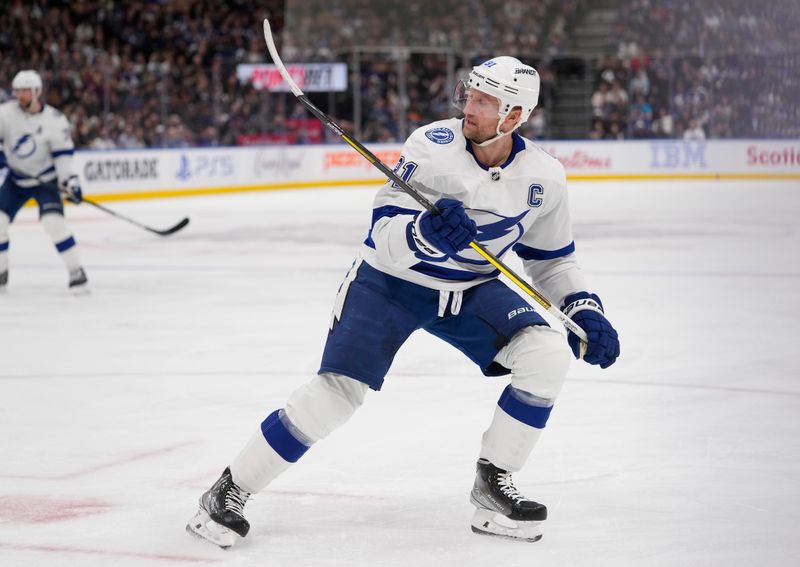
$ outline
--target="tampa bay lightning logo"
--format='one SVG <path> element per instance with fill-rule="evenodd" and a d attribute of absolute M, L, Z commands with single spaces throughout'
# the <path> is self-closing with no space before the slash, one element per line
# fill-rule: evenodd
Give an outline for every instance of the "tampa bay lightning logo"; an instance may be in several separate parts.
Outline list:
<path fill-rule="evenodd" d="M 437 144 L 448 144 L 454 140 L 454 135 L 453 131 L 448 128 L 444 127 L 438 127 L 427 130 L 424 135 L 433 142 Z"/>
<path fill-rule="evenodd" d="M 24 159 L 33 155 L 37 147 L 34 136 L 29 134 L 24 134 L 19 139 L 12 147 L 12 153 L 19 158 Z"/>
<path fill-rule="evenodd" d="M 477 223 L 477 234 L 475 240 L 483 245 L 496 256 L 501 256 L 513 246 L 524 234 L 524 229 L 521 222 L 531 210 L 529 209 L 514 217 L 504 217 L 492 212 L 474 209 L 469 209 L 469 216 Z M 478 265 L 487 265 L 487 261 L 481 257 L 477 259 L 468 258 L 457 254 L 451 258 L 463 263 Z M 468 248 L 463 252 L 467 253 L 472 250 Z"/>

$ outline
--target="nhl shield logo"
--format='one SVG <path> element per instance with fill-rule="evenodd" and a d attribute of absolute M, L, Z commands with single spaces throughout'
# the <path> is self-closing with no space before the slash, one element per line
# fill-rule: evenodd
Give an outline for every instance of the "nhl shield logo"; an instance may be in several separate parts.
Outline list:
<path fill-rule="evenodd" d="M 501 172 L 499 168 L 494 168 L 490 170 L 490 176 L 492 181 L 499 181 L 500 179 Z"/>

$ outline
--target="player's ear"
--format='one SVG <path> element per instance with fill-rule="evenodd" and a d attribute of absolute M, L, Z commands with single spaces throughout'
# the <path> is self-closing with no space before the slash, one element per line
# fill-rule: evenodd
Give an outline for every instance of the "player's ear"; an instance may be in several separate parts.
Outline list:
<path fill-rule="evenodd" d="M 517 123 L 521 119 L 522 111 L 522 107 L 516 106 L 507 114 L 505 118 L 501 127 L 501 132 L 507 132 L 513 130 Z"/>

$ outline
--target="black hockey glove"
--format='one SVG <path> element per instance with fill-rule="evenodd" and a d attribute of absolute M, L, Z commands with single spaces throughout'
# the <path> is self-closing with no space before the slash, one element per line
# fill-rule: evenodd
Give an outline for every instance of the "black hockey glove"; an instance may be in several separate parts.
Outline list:
<path fill-rule="evenodd" d="M 82 200 L 82 191 L 77 176 L 73 175 L 66 180 L 62 182 L 60 190 L 63 196 L 72 203 L 79 204 Z"/>

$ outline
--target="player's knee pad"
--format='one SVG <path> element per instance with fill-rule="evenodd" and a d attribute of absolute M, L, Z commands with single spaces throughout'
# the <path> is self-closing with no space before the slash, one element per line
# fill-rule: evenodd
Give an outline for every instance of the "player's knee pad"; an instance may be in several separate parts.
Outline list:
<path fill-rule="evenodd" d="M 571 360 L 571 352 L 563 335 L 550 327 L 542 326 L 525 327 L 515 335 L 507 346 L 503 348 L 495 360 L 512 371 L 511 385 L 514 389 L 531 395 L 531 405 L 551 405 L 561 391 Z"/>
<path fill-rule="evenodd" d="M 366 384 L 345 376 L 333 373 L 324 373 L 317 376 L 291 394 L 284 408 L 285 414 L 293 426 L 298 429 L 308 442 L 313 443 L 325 437 L 348 420 L 362 403 L 369 388 Z"/>
<path fill-rule="evenodd" d="M 70 238 L 71 235 L 67 227 L 65 219 L 63 215 L 56 212 L 46 213 L 40 217 L 40 221 L 50 236 L 54 243 L 59 243 Z"/>

